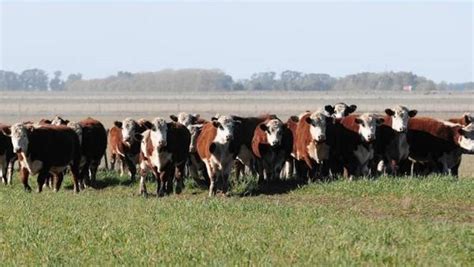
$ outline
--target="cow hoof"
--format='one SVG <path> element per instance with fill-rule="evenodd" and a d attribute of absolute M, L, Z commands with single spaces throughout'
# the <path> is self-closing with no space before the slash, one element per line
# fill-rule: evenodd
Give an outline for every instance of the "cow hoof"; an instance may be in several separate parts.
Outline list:
<path fill-rule="evenodd" d="M 148 196 L 148 193 L 144 191 L 140 192 L 140 195 L 145 198 L 149 197 Z"/>
<path fill-rule="evenodd" d="M 31 187 L 29 186 L 27 186 L 24 188 L 25 192 L 29 192 L 28 193 L 32 191 Z"/>

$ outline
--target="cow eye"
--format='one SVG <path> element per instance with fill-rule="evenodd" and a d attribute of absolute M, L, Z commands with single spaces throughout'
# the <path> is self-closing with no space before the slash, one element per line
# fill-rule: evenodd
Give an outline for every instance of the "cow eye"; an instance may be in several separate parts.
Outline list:
<path fill-rule="evenodd" d="M 224 127 L 221 125 L 219 125 L 219 128 L 220 130 L 224 130 Z"/>

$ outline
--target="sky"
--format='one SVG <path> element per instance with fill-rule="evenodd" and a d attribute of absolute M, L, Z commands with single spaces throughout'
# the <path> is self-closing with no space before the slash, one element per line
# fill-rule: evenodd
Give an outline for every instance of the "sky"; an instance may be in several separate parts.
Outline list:
<path fill-rule="evenodd" d="M 341 2 L 250 2 L 148 1 L 0 1 L 0 69 L 19 72 L 29 68 L 40 68 L 52 73 L 56 70 L 62 70 L 65 74 L 81 72 L 85 78 L 99 78 L 115 74 L 119 71 L 142 72 L 157 71 L 162 69 L 199 68 L 219 68 L 237 79 L 246 78 L 256 72 L 294 70 L 303 72 L 324 73 L 339 77 L 360 72 L 410 71 L 436 81 L 460 82 L 473 81 L 474 6 L 472 1 L 457 2 L 395 1 L 361 2 L 357 1 Z"/>

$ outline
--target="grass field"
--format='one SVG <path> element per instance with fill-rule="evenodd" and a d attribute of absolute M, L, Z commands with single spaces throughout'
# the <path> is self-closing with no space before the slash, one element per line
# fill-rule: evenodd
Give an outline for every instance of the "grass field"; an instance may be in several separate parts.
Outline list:
<path fill-rule="evenodd" d="M 205 191 L 188 182 L 184 193 L 158 199 L 154 197 L 144 198 L 137 195 L 137 184 L 130 185 L 113 173 L 102 172 L 99 176 L 101 189 L 88 189 L 77 195 L 72 194 L 70 177 L 59 194 L 46 189 L 43 193 L 25 193 L 17 180 L 13 186 L 0 185 L 0 265 L 149 265 L 153 264 L 188 265 L 376 265 L 470 266 L 474 261 L 474 178 L 454 179 L 450 177 L 406 178 L 383 178 L 375 180 L 342 181 L 296 186 L 277 185 L 254 196 L 238 196 L 251 186 L 240 184 L 234 187 L 235 196 L 208 198 Z M 155 185 L 149 184 L 150 192 Z M 36 184 L 33 178 L 29 184 Z"/>

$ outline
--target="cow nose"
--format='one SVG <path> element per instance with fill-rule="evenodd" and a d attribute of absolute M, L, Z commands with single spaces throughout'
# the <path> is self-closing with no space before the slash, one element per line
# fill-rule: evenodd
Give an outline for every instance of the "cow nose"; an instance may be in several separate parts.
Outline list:
<path fill-rule="evenodd" d="M 277 141 L 273 141 L 272 144 L 274 146 L 278 145 L 279 143 L 279 141 L 275 140 Z"/>
<path fill-rule="evenodd" d="M 325 135 L 319 135 L 318 137 L 318 141 L 325 141 Z"/>
<path fill-rule="evenodd" d="M 372 134 L 371 134 L 369 135 L 368 136 L 368 141 L 373 141 L 375 138 L 376 137 Z"/>
<path fill-rule="evenodd" d="M 400 132 L 405 132 L 406 131 L 406 127 L 402 127 L 404 126 L 400 127 Z"/>
<path fill-rule="evenodd" d="M 226 137 L 226 141 L 228 141 L 232 140 L 232 135 L 227 135 Z"/>

